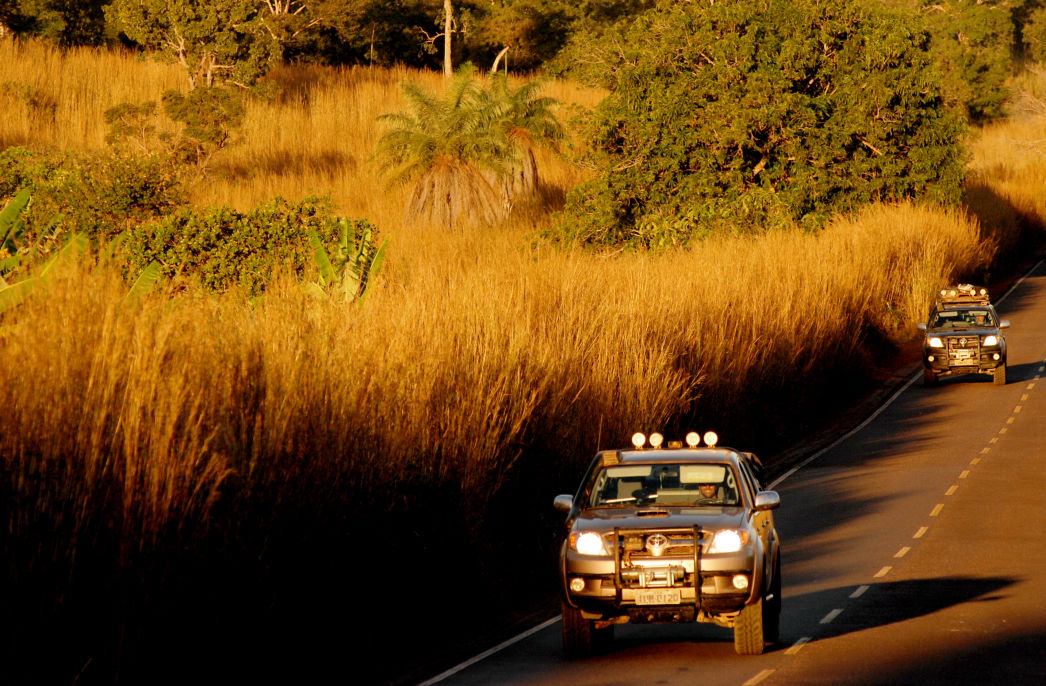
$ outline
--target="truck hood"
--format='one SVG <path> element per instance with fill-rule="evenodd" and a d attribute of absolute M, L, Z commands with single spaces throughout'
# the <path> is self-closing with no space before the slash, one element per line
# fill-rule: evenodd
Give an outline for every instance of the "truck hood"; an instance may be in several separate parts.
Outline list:
<path fill-rule="evenodd" d="M 926 332 L 928 336 L 945 337 L 964 336 L 969 337 L 976 336 L 999 335 L 999 329 L 994 327 L 970 327 L 966 328 L 951 328 L 929 329 Z"/>
<path fill-rule="evenodd" d="M 611 531 L 616 528 L 625 529 L 648 529 L 691 528 L 696 525 L 705 530 L 717 530 L 727 528 L 737 528 L 744 525 L 745 517 L 745 508 L 740 506 L 703 506 L 697 507 L 600 508 L 583 511 L 575 521 L 572 528 L 576 531 L 595 531 L 600 532 Z"/>

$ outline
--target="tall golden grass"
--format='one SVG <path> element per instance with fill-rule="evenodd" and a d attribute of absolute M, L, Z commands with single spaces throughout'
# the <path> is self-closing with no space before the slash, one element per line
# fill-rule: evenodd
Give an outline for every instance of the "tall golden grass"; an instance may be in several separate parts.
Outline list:
<path fill-rule="evenodd" d="M 368 217 L 392 238 L 389 266 L 363 306 L 309 300 L 288 280 L 252 306 L 237 295 L 159 292 L 132 303 L 115 269 L 89 259 L 54 275 L 42 291 L 0 320 L 0 510 L 4 516 L 4 552 L 23 581 L 42 568 L 75 579 L 79 560 L 113 549 L 110 565 L 132 567 L 151 551 L 208 545 L 271 565 L 296 536 L 363 537 L 367 525 L 384 520 L 429 554 L 437 555 L 443 518 L 424 509 L 439 495 L 476 542 L 488 519 L 501 523 L 537 515 L 501 511 L 500 499 L 531 506 L 566 488 L 595 449 L 620 444 L 635 430 L 714 428 L 739 447 L 783 448 L 787 430 L 837 402 L 883 351 L 909 341 L 935 290 L 947 281 L 983 275 L 1028 226 L 1042 226 L 1046 213 L 1046 160 L 1020 149 L 1046 137 L 1044 118 L 1015 119 L 986 128 L 971 140 L 973 192 L 970 209 L 932 209 L 905 204 L 871 206 L 816 233 L 782 232 L 719 238 L 667 253 L 601 255 L 546 247 L 532 237 L 547 216 L 495 228 L 446 231 L 401 223 L 405 192 L 385 189 L 367 162 L 379 133 L 375 117 L 400 106 L 397 82 L 408 77 L 437 87 L 440 76 L 411 70 L 280 68 L 272 77 L 284 87 L 279 100 L 251 103 L 242 144 L 228 151 L 215 177 L 193 189 L 195 203 L 245 207 L 275 195 L 330 194 L 344 215 Z M 0 40 L 0 84 L 23 84 L 46 108 L 5 85 L 0 144 L 102 149 L 106 107 L 157 98 L 164 89 L 181 86 L 178 70 L 123 54 L 55 48 Z M 565 193 L 583 173 L 550 153 L 539 160 L 545 181 Z M 568 103 L 592 105 L 599 94 L 554 81 L 547 92 Z M 539 493 L 512 493 L 517 478 Z"/>

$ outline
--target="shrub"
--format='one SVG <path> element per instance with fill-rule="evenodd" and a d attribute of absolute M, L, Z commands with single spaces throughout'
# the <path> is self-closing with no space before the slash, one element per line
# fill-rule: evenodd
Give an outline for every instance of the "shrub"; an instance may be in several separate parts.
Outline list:
<path fill-rule="evenodd" d="M 13 196 L 18 190 L 29 190 L 33 198 L 20 220 L 24 222 L 19 251 L 29 259 L 22 261 L 27 266 L 36 259 L 51 254 L 65 243 L 71 233 L 80 233 L 96 244 L 108 242 L 129 228 L 161 216 L 184 203 L 181 185 L 176 169 L 163 157 L 154 155 L 138 156 L 103 156 L 51 151 L 35 153 L 14 146 L 0 153 L 0 200 Z"/>
<path fill-rule="evenodd" d="M 159 262 L 165 275 L 196 281 L 212 292 L 222 292 L 238 286 L 251 296 L 261 294 L 280 272 L 291 272 L 301 278 L 313 259 L 314 251 L 310 244 L 310 234 L 315 233 L 329 251 L 335 250 L 343 231 L 340 222 L 345 222 L 355 236 L 373 237 L 376 232 L 367 220 L 341 220 L 330 213 L 329 200 L 308 198 L 296 203 L 277 198 L 244 214 L 227 206 L 198 210 L 184 208 L 157 221 L 135 227 L 129 234 L 125 245 L 132 270 L 140 270 L 154 260 Z"/>

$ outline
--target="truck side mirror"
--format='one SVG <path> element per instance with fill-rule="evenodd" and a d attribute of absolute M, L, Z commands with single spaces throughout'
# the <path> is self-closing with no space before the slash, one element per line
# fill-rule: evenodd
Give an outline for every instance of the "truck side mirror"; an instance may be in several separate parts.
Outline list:
<path fill-rule="evenodd" d="M 555 497 L 553 505 L 556 510 L 568 513 L 571 511 L 573 504 L 573 495 L 562 494 Z"/>

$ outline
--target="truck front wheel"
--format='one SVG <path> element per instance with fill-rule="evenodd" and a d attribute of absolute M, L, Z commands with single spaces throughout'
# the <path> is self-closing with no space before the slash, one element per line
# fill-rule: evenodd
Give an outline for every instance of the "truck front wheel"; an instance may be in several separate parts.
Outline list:
<path fill-rule="evenodd" d="M 607 647 L 613 640 L 613 625 L 597 629 L 594 620 L 587 619 L 582 615 L 580 610 L 562 602 L 562 631 L 563 647 L 566 654 L 571 657 L 584 657 L 590 655 L 594 649 L 601 649 Z"/>

